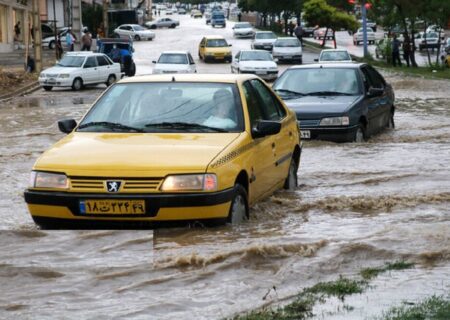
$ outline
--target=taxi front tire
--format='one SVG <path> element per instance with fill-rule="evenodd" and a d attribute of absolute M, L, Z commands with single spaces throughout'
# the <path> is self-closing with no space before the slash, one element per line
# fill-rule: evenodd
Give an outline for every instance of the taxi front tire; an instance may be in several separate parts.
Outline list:
<path fill-rule="evenodd" d="M 248 197 L 247 192 L 245 188 L 240 184 L 236 184 L 234 187 L 233 196 L 228 217 L 227 219 L 228 223 L 233 224 L 238 224 L 249 219 Z"/>
<path fill-rule="evenodd" d="M 286 178 L 284 185 L 284 189 L 292 191 L 296 189 L 298 186 L 298 182 L 297 171 L 298 169 L 297 164 L 294 158 L 292 158 L 290 164 L 287 177 Z"/>

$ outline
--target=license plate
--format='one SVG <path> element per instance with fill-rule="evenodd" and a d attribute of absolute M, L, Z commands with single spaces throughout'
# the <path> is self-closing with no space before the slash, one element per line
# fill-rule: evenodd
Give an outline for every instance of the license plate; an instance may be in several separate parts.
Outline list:
<path fill-rule="evenodd" d="M 301 130 L 300 132 L 301 138 L 310 139 L 311 135 L 310 136 L 310 131 L 308 130 Z"/>
<path fill-rule="evenodd" d="M 256 71 L 256 74 L 261 75 L 265 75 L 268 73 L 265 71 Z"/>
<path fill-rule="evenodd" d="M 56 79 L 52 78 L 49 79 L 44 82 L 51 84 L 55 84 L 56 83 Z"/>
<path fill-rule="evenodd" d="M 269 45 L 265 45 L 264 48 L 269 49 L 272 47 Z"/>
<path fill-rule="evenodd" d="M 285 59 L 291 59 L 293 57 L 291 56 L 284 56 Z"/>
<path fill-rule="evenodd" d="M 145 200 L 84 200 L 79 202 L 80 213 L 85 214 L 145 214 Z"/>

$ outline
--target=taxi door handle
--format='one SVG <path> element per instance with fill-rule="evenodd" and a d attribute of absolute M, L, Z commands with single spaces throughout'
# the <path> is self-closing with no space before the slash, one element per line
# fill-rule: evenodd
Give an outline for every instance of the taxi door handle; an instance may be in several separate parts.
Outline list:
<path fill-rule="evenodd" d="M 275 149 L 275 145 L 276 147 L 275 143 L 272 143 L 272 148 Z"/>

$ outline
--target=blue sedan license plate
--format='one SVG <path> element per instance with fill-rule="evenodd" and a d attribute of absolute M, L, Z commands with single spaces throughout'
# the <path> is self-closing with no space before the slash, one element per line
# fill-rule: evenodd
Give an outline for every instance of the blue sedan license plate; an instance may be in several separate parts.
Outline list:
<path fill-rule="evenodd" d="M 312 138 L 311 137 L 310 132 L 309 130 L 302 130 L 300 131 L 301 137 L 301 138 L 308 139 Z"/>

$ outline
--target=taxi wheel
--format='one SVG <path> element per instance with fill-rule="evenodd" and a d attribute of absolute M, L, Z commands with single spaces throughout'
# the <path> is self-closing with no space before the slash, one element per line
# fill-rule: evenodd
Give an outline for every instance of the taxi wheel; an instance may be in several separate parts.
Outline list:
<path fill-rule="evenodd" d="M 247 193 L 244 187 L 238 183 L 234 187 L 234 193 L 227 221 L 232 224 L 238 224 L 248 219 L 248 200 Z"/>
<path fill-rule="evenodd" d="M 297 163 L 296 165 L 295 159 L 292 158 L 290 164 L 288 174 L 284 184 L 284 189 L 292 191 L 296 189 L 298 186 L 297 167 Z"/>

